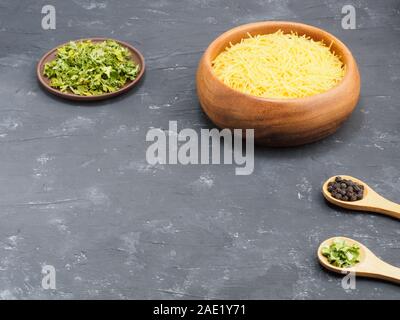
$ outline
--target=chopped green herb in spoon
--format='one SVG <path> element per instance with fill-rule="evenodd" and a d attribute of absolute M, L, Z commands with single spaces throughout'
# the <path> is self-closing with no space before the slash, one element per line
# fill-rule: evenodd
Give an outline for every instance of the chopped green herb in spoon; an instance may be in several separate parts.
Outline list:
<path fill-rule="evenodd" d="M 347 245 L 345 241 L 340 239 L 335 239 L 332 244 L 328 247 L 323 247 L 321 252 L 323 256 L 325 256 L 330 264 L 340 268 L 345 268 L 350 267 L 354 265 L 359 262 L 360 248 L 355 244 L 351 245 Z"/>
<path fill-rule="evenodd" d="M 139 72 L 140 66 L 131 60 L 129 50 L 113 40 L 108 40 L 101 42 L 93 42 L 89 40 L 72 42 L 58 49 L 54 60 L 45 64 L 44 71 L 44 75 L 49 78 L 51 87 L 57 88 L 63 92 L 73 92 L 74 94 L 87 96 L 98 95 L 116 91 L 124 86 L 127 82 L 136 78 Z"/>

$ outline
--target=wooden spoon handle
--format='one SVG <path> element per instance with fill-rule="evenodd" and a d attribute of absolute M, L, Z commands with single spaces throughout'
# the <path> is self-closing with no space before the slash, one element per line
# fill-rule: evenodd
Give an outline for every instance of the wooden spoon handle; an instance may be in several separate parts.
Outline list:
<path fill-rule="evenodd" d="M 391 265 L 385 262 L 381 261 L 381 263 L 379 263 L 379 267 L 377 264 L 376 269 L 376 271 L 374 275 L 375 278 L 377 278 L 393 282 L 400 284 L 400 268 Z"/>
<path fill-rule="evenodd" d="M 374 207 L 370 209 L 372 211 L 383 214 L 388 215 L 395 218 L 400 219 L 400 205 L 384 198 L 382 197 L 378 197 L 374 202 Z"/>

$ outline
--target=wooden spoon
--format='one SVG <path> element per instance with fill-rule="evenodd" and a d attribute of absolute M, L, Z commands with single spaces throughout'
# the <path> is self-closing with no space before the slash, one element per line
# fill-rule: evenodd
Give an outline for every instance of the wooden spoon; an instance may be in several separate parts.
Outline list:
<path fill-rule="evenodd" d="M 394 282 L 400 285 L 400 268 L 395 267 L 385 262 L 380 259 L 364 245 L 352 239 L 344 237 L 335 237 L 325 240 L 319 247 L 317 253 L 319 261 L 324 267 L 331 271 L 343 274 L 347 272 L 355 272 L 355 276 L 360 276 L 374 278 Z M 333 265 L 328 262 L 327 258 L 322 255 L 322 247 L 329 247 L 335 239 L 343 240 L 349 245 L 357 244 L 360 249 L 360 256 L 359 258 L 360 262 L 349 268 L 340 268 Z"/>
<path fill-rule="evenodd" d="M 395 218 L 400 219 L 400 205 L 386 199 L 380 195 L 371 188 L 364 182 L 356 178 L 350 176 L 344 175 L 337 175 L 344 179 L 351 180 L 355 182 L 364 186 L 364 194 L 363 199 L 355 201 L 345 201 L 339 200 L 335 198 L 329 193 L 328 188 L 328 183 L 335 180 L 335 176 L 328 179 L 324 184 L 322 188 L 322 192 L 327 201 L 331 203 L 347 209 L 357 210 L 362 211 L 367 211 L 379 213 L 387 215 Z"/>

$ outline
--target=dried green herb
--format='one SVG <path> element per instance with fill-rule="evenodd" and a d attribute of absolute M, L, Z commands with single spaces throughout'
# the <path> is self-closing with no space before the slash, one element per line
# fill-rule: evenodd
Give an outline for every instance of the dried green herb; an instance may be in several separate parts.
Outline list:
<path fill-rule="evenodd" d="M 350 267 L 354 265 L 359 262 L 360 251 L 359 253 L 360 248 L 356 244 L 350 245 L 352 246 L 347 245 L 345 241 L 341 239 L 335 239 L 332 244 L 328 247 L 323 247 L 321 252 L 323 256 L 325 256 L 330 264 L 340 268 L 345 268 Z"/>
<path fill-rule="evenodd" d="M 93 42 L 89 40 L 83 41 L 72 42 L 58 49 L 54 60 L 45 64 L 44 71 L 44 75 L 49 78 L 51 87 L 58 88 L 61 92 L 66 92 L 70 91 L 78 95 L 82 95 L 86 96 L 97 95 L 116 91 L 125 85 L 127 81 L 133 80 L 137 77 L 140 68 L 138 64 L 131 60 L 129 50 L 112 40 L 108 40 L 101 42 Z"/>

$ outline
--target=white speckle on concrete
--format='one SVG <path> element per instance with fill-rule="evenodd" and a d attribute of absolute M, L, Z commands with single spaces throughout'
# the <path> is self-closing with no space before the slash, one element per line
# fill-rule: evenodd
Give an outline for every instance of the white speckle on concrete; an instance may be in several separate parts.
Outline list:
<path fill-rule="evenodd" d="M 84 168 L 88 166 L 96 161 L 96 159 L 91 159 L 89 160 L 88 160 L 82 163 L 81 166 L 82 167 Z"/>
<path fill-rule="evenodd" d="M 87 10 L 98 9 L 103 9 L 107 7 L 107 1 L 86 0 L 85 0 L 73 0 L 73 2 L 85 9 Z"/>
<path fill-rule="evenodd" d="M 10 290 L 6 289 L 1 291 L 0 292 L 0 300 L 16 300 L 16 298 L 12 292 Z"/>
<path fill-rule="evenodd" d="M 4 117 L 6 118 L 1 119 L 0 124 L 0 130 L 5 131 L 13 131 L 17 129 L 21 124 L 20 120 L 16 118 L 8 117 Z"/>
<path fill-rule="evenodd" d="M 11 235 L 13 236 L 9 236 L 5 242 L 5 245 L 3 247 L 4 250 L 14 250 L 16 249 L 18 244 L 23 238 L 17 235 Z"/>
<path fill-rule="evenodd" d="M 18 68 L 23 67 L 30 64 L 32 60 L 32 58 L 24 54 L 12 54 L 7 56 L 0 58 L 0 66 L 4 66 L 14 68 Z"/>
<path fill-rule="evenodd" d="M 109 27 L 102 21 L 98 20 L 91 21 L 73 20 L 69 20 L 67 24 L 69 28 L 70 27 L 74 27 L 83 28 L 81 27 L 87 28 L 89 28 L 104 29 Z"/>
<path fill-rule="evenodd" d="M 131 232 L 129 233 L 121 236 L 122 244 L 118 249 L 119 250 L 127 253 L 127 258 L 125 262 L 125 264 L 131 266 L 135 270 L 143 270 L 145 267 L 144 263 L 138 259 L 136 255 L 139 253 L 139 248 L 138 250 L 140 235 L 142 234 L 139 232 Z"/>
<path fill-rule="evenodd" d="M 95 122 L 91 119 L 85 117 L 80 116 L 73 118 L 69 119 L 64 122 L 58 127 L 48 129 L 49 134 L 64 134 L 73 133 L 83 129 L 87 130 L 92 129 L 95 124 Z"/>
<path fill-rule="evenodd" d="M 157 233 L 174 234 L 178 232 L 179 232 L 174 226 L 172 222 L 164 220 L 152 220 L 146 222 L 146 227 L 148 227 L 150 228 L 152 232 Z"/>
<path fill-rule="evenodd" d="M 217 19 L 214 17 L 207 17 L 205 20 L 206 23 L 211 24 L 217 24 Z"/>
<path fill-rule="evenodd" d="M 91 187 L 86 190 L 86 198 L 91 202 L 96 205 L 105 205 L 109 203 L 109 199 L 107 195 L 104 193 L 98 188 L 94 186 L 95 187 Z"/>
<path fill-rule="evenodd" d="M 164 103 L 166 104 L 156 105 L 149 105 L 149 109 L 152 110 L 156 110 L 160 109 L 164 107 L 169 107 L 172 105 L 168 103 Z"/>
<path fill-rule="evenodd" d="M 133 134 L 139 131 L 140 130 L 139 126 L 130 127 L 126 125 L 120 125 L 120 126 L 113 128 L 107 130 L 104 136 L 104 138 L 110 138 L 117 137 L 126 136 L 130 134 Z"/>
<path fill-rule="evenodd" d="M 46 164 L 48 161 L 52 160 L 52 157 L 51 157 L 46 154 L 44 154 L 40 155 L 37 159 L 37 163 L 38 161 L 42 166 Z"/>
<path fill-rule="evenodd" d="M 169 16 L 170 14 L 167 12 L 159 10 L 153 9 L 145 9 L 145 11 L 151 13 L 159 15 Z"/>
<path fill-rule="evenodd" d="M 214 176 L 213 176 L 209 173 L 204 173 L 195 181 L 191 184 L 197 189 L 209 189 L 213 187 L 214 183 Z"/>
<path fill-rule="evenodd" d="M 55 226 L 60 233 L 69 234 L 70 234 L 70 230 L 69 232 L 68 228 L 63 219 L 59 218 L 54 218 L 49 221 L 50 224 Z"/>
<path fill-rule="evenodd" d="M 135 254 L 137 251 L 137 244 L 139 243 L 140 233 L 138 232 L 131 232 L 128 234 L 121 236 L 121 240 L 122 238 L 124 246 L 126 252 L 127 251 L 131 254 Z"/>
<path fill-rule="evenodd" d="M 126 170 L 135 170 L 140 173 L 153 173 L 153 174 L 160 170 L 165 170 L 165 165 L 157 163 L 158 164 L 151 165 L 153 164 L 134 162 L 136 161 L 131 161 L 126 165 L 122 165 L 119 167 L 119 171 L 123 173 Z"/>
<path fill-rule="evenodd" d="M 74 254 L 73 266 L 74 265 L 79 265 L 86 264 L 86 263 L 88 260 L 88 258 L 85 252 L 83 251 L 78 252 L 80 253 Z"/>
<path fill-rule="evenodd" d="M 306 199 L 310 202 L 312 201 L 312 186 L 305 176 L 301 179 L 301 183 L 297 184 L 296 185 L 298 192 L 297 191 L 297 196 L 299 200 Z"/>
<path fill-rule="evenodd" d="M 150 104 L 149 109 L 154 110 L 160 109 L 161 107 L 157 105 L 151 105 Z"/>

